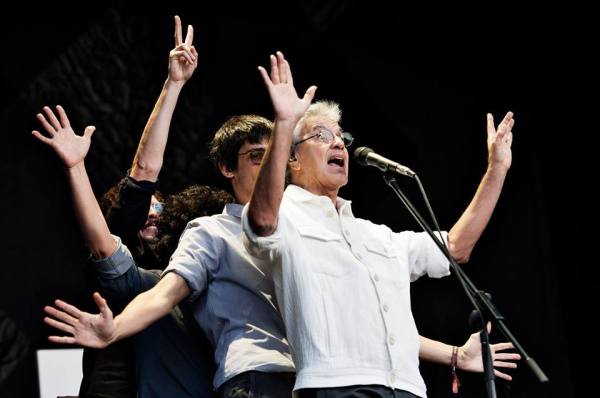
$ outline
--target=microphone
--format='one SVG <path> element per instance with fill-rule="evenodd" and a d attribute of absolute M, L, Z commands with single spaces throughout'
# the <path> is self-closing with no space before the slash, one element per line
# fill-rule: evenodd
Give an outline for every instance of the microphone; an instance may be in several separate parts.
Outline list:
<path fill-rule="evenodd" d="M 374 166 L 378 168 L 383 172 L 392 171 L 405 176 L 413 178 L 415 177 L 415 173 L 409 168 L 386 158 L 376 153 L 371 149 L 367 147 L 358 147 L 353 154 L 354 158 L 360 165 L 367 166 Z"/>

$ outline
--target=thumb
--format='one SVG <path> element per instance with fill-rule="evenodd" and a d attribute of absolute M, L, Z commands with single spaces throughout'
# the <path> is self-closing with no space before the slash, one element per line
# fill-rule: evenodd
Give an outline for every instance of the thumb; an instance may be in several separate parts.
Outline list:
<path fill-rule="evenodd" d="M 108 318 L 112 317 L 112 313 L 105 299 L 97 292 L 96 291 L 93 295 L 94 300 L 100 311 L 101 315 Z"/>
<path fill-rule="evenodd" d="M 303 100 L 310 102 L 312 102 L 313 99 L 316 91 L 317 90 L 317 86 L 312 86 L 308 88 L 303 98 Z"/>
<path fill-rule="evenodd" d="M 94 126 L 87 126 L 84 131 L 84 132 L 83 136 L 86 138 L 91 138 L 96 129 L 96 127 Z"/>

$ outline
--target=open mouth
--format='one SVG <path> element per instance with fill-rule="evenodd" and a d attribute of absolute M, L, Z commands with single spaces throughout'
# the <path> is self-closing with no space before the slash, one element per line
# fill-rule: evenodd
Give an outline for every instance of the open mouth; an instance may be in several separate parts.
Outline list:
<path fill-rule="evenodd" d="M 345 159 L 340 155 L 334 155 L 327 161 L 328 165 L 332 165 L 342 167 L 342 169 L 345 165 Z"/>

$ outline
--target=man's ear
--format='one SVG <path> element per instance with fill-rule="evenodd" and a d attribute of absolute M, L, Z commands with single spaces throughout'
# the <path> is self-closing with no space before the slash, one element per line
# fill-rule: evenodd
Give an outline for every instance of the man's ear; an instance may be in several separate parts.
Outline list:
<path fill-rule="evenodd" d="M 222 175 L 227 178 L 230 179 L 234 177 L 234 173 L 224 164 L 225 163 L 219 162 L 218 167 Z"/>
<path fill-rule="evenodd" d="M 292 153 L 289 158 L 288 161 L 288 167 L 293 170 L 299 170 L 300 168 L 300 164 L 298 161 L 295 153 Z"/>

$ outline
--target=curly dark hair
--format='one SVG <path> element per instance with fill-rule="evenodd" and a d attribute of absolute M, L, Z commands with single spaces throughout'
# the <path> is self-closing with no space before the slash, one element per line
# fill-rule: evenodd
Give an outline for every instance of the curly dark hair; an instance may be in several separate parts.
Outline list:
<path fill-rule="evenodd" d="M 236 170 L 238 162 L 238 152 L 241 147 L 246 141 L 253 144 L 260 143 L 261 141 L 270 137 L 273 126 L 272 122 L 265 118 L 257 115 L 240 115 L 231 117 L 219 128 L 209 146 L 209 155 L 217 169 L 221 163 L 230 170 Z"/>
<path fill-rule="evenodd" d="M 164 209 L 159 218 L 157 226 L 159 233 L 158 240 L 151 246 L 161 264 L 166 264 L 177 246 L 181 234 L 189 221 L 199 217 L 208 216 L 221 213 L 225 205 L 234 202 L 234 198 L 226 191 L 201 185 L 193 185 L 178 193 L 168 196 L 164 204 Z"/>

